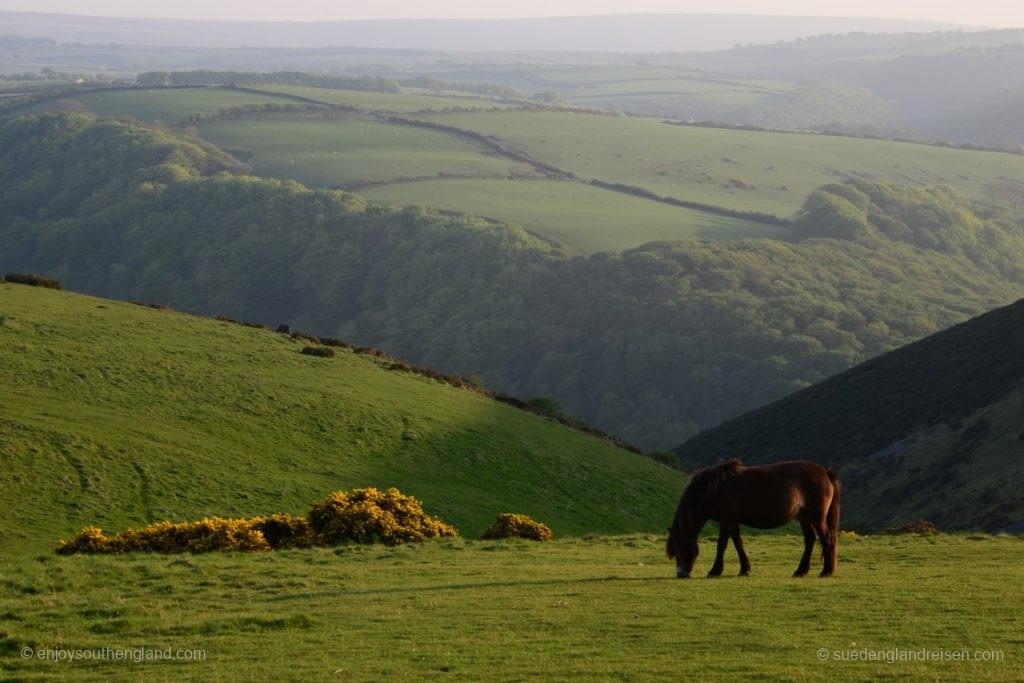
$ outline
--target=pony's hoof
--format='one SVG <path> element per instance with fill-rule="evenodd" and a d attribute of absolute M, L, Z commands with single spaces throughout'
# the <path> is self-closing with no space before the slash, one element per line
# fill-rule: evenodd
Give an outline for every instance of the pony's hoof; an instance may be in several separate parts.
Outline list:
<path fill-rule="evenodd" d="M 792 577 L 795 578 L 802 578 L 806 576 L 807 572 L 808 571 L 802 571 L 798 570 L 793 573 Z"/>
<path fill-rule="evenodd" d="M 745 571 L 741 571 L 738 575 L 740 577 L 749 577 L 750 575 L 750 571 L 748 570 L 743 570 Z"/>
<path fill-rule="evenodd" d="M 721 572 L 716 573 L 712 572 L 708 572 L 707 578 L 712 579 L 721 577 Z"/>
<path fill-rule="evenodd" d="M 832 576 L 833 574 L 832 572 L 824 571 L 819 574 L 819 578 L 828 578 Z"/>

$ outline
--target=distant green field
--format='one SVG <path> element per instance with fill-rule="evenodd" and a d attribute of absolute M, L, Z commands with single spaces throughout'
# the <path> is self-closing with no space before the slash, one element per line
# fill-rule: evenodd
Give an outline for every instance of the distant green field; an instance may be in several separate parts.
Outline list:
<path fill-rule="evenodd" d="M 425 94 L 418 90 L 409 90 L 397 94 L 286 85 L 268 85 L 258 84 L 250 87 L 266 92 L 293 95 L 312 99 L 329 104 L 355 106 L 374 111 L 405 112 L 456 107 L 481 109 L 508 106 L 492 99 L 467 95 L 463 97 L 448 97 Z"/>
<path fill-rule="evenodd" d="M 566 113 L 509 113 L 430 114 L 420 118 L 500 137 L 544 162 L 591 178 L 640 186 L 660 194 L 742 210 L 760 211 L 785 216 L 793 214 L 812 190 L 829 181 L 839 181 L 853 175 L 904 184 L 948 184 L 977 199 L 987 199 L 986 186 L 1004 177 L 1024 179 L 1024 155 L 969 151 L 895 142 L 816 135 L 729 130 L 669 125 L 656 120 L 631 117 L 591 116 Z M 741 190 L 739 183 L 754 188 Z"/>
<path fill-rule="evenodd" d="M 575 251 L 583 253 L 624 250 L 650 241 L 696 239 L 727 239 L 745 237 L 769 237 L 786 239 L 789 232 L 785 229 L 659 203 L 579 183 L 546 181 L 468 179 L 392 184 L 359 190 L 367 198 L 398 204 L 423 204 L 443 209 L 505 219 L 553 239 Z"/>
<path fill-rule="evenodd" d="M 732 578 L 737 566 L 730 549 L 724 578 L 675 580 L 661 535 L 557 540 L 551 543 L 450 540 L 387 549 L 380 546 L 190 556 L 55 556 L 46 551 L 5 563 L 0 606 L 1 665 L 6 676 L 18 680 L 57 677 L 79 680 L 443 680 L 773 680 L 971 680 L 1018 681 L 1024 678 L 1024 644 L 1021 639 L 1024 574 L 1024 539 L 1008 537 L 941 535 L 925 537 L 845 537 L 840 541 L 839 574 L 829 580 L 790 578 L 802 545 L 797 535 L 748 535 L 746 544 L 753 563 L 752 577 Z M 45 650 L 99 650 L 170 651 L 179 661 L 53 661 Z M 714 547 L 707 538 L 697 568 L 707 570 Z"/>
<path fill-rule="evenodd" d="M 579 253 L 627 249 L 654 240 L 693 239 L 723 239 L 741 237 L 788 237 L 784 229 L 682 208 L 577 183 L 532 181 L 522 178 L 535 173 L 529 165 L 507 159 L 475 143 L 444 132 L 355 118 L 328 121 L 290 115 L 273 114 L 239 121 L 218 121 L 200 127 L 203 138 L 246 159 L 260 175 L 295 179 L 313 187 L 393 181 L 404 178 L 437 178 L 415 182 L 399 182 L 354 189 L 369 198 L 401 205 L 420 204 L 518 223 Z M 486 176 L 482 178 L 440 178 L 441 174 L 452 176 Z"/>
<path fill-rule="evenodd" d="M 246 159 L 260 175 L 296 179 L 312 187 L 328 187 L 355 181 L 386 181 L 404 177 L 436 176 L 440 173 L 507 176 L 512 173 L 530 174 L 530 167 L 490 153 L 478 144 L 447 133 L 356 118 L 329 120 L 283 115 L 269 115 L 238 121 L 218 121 L 200 127 L 203 138 L 222 148 L 233 151 L 244 150 Z"/>
<path fill-rule="evenodd" d="M 68 98 L 79 102 L 95 115 L 106 117 L 131 116 L 146 123 L 160 121 L 172 125 L 188 115 L 195 113 L 214 113 L 221 109 L 245 104 L 284 103 L 288 100 L 268 95 L 262 95 L 227 89 L 205 88 L 157 89 L 85 93 Z M 35 111 L 45 111 L 53 102 L 44 102 L 34 107 Z"/>
<path fill-rule="evenodd" d="M 272 332 L 124 303 L 19 285 L 0 284 L 0 492 L 0 552 L 5 556 L 48 553 L 58 539 L 90 524 L 112 529 L 154 521 L 281 512 L 303 513 L 331 491 L 366 486 L 395 486 L 423 500 L 428 513 L 441 516 L 469 536 L 479 535 L 499 512 L 523 512 L 548 523 L 558 534 L 613 533 L 659 530 L 672 510 L 685 479 L 679 472 L 543 418 L 418 375 L 386 369 L 380 360 L 340 349 L 333 359 L 314 358 L 299 353 L 304 344 Z"/>

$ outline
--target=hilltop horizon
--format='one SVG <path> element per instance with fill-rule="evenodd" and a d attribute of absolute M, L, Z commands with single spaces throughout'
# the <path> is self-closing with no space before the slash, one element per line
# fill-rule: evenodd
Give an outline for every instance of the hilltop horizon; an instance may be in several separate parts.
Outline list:
<path fill-rule="evenodd" d="M 500 18 L 456 17 L 396 17 L 304 20 L 254 19 L 211 19 L 176 17 L 128 16 L 32 11 L 0 11 L 0 32 L 31 38 L 49 38 L 59 42 L 94 44 L 118 43 L 142 46 L 243 47 L 290 47 L 294 48 L 349 47 L 416 50 L 601 52 L 638 53 L 724 50 L 740 44 L 767 44 L 832 33 L 923 33 L 952 30 L 969 32 L 985 30 L 987 26 L 938 21 L 861 17 L 742 13 L 666 13 L 648 12 Z"/>

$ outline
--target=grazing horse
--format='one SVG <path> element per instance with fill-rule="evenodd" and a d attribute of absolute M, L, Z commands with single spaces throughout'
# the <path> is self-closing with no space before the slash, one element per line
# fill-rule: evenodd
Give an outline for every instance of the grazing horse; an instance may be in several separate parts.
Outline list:
<path fill-rule="evenodd" d="M 840 482 L 834 472 L 808 461 L 784 462 L 770 465 L 746 467 L 734 459 L 694 473 L 680 500 L 669 534 L 666 549 L 668 556 L 676 560 L 678 578 L 689 578 L 698 552 L 698 535 L 709 519 L 719 523 L 719 533 L 716 558 L 708 577 L 719 577 L 723 570 L 723 556 L 731 537 L 740 560 L 740 576 L 748 575 L 751 567 L 740 536 L 740 524 L 760 529 L 777 528 L 796 518 L 801 523 L 805 544 L 804 552 L 794 577 L 807 575 L 816 534 L 822 545 L 823 565 L 820 577 L 830 577 L 836 569 L 840 505 Z"/>

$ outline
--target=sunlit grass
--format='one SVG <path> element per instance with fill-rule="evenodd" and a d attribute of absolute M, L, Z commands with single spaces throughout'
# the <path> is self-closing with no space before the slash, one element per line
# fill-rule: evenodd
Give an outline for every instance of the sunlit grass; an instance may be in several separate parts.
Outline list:
<path fill-rule="evenodd" d="M 751 578 L 676 580 L 659 536 L 593 537 L 548 543 L 451 540 L 388 549 L 380 546 L 192 556 L 40 556 L 19 561 L 5 570 L 0 615 L 5 671 L 14 677 L 60 675 L 78 680 L 114 675 L 123 678 L 180 676 L 213 680 L 342 678 L 346 680 L 424 679 L 499 680 L 762 678 L 766 680 L 875 679 L 885 678 L 1019 680 L 1024 673 L 1021 606 L 1024 577 L 1024 540 L 1004 536 L 843 537 L 838 576 L 827 580 L 789 578 L 800 554 L 801 540 L 793 535 L 762 535 L 746 539 L 754 568 Z M 206 661 L 149 663 L 21 660 L 21 649 L 102 648 L 203 649 Z M 1002 650 L 1003 662 L 833 662 L 834 651 L 897 650 Z M 707 569 L 714 544 L 705 541 L 697 569 Z M 728 556 L 727 574 L 736 570 L 735 556 Z M 818 660 L 821 648 L 828 650 L 828 661 Z"/>

